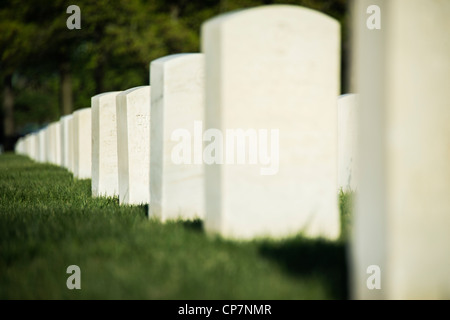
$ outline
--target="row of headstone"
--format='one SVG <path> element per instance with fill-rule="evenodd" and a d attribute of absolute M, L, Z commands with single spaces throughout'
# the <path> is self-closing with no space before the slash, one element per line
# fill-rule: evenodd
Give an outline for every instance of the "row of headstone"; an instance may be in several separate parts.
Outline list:
<path fill-rule="evenodd" d="M 118 196 L 120 204 L 136 204 L 149 203 L 149 216 L 164 220 L 180 218 L 189 219 L 198 217 L 205 220 L 205 230 L 233 238 L 283 237 L 303 231 L 307 235 L 335 238 L 340 235 L 337 190 L 355 188 L 353 167 L 355 98 L 351 96 L 339 98 L 340 60 L 339 24 L 333 19 L 315 11 L 294 6 L 278 5 L 261 7 L 215 18 L 208 21 L 202 26 L 202 53 L 172 55 L 152 61 L 150 67 L 150 86 L 99 94 L 91 98 L 91 108 L 78 110 L 41 130 L 26 137 L 23 141 L 36 140 L 35 136 L 43 137 L 32 151 L 34 160 L 64 166 L 78 179 L 92 178 L 92 196 Z M 22 151 L 20 140 L 17 148 Z"/>
<path fill-rule="evenodd" d="M 450 29 L 450 3 L 442 1 L 362 0 L 354 4 L 352 71 L 355 91 L 361 94 L 339 96 L 340 60 L 339 25 L 333 18 L 309 9 L 284 5 L 265 6 L 223 15 L 208 21 L 202 25 L 202 53 L 174 55 L 154 60 L 150 66 L 150 87 L 134 88 L 126 91 L 105 93 L 93 97 L 91 108 L 77 111 L 68 122 L 68 168 L 79 178 L 92 177 L 92 196 L 119 196 L 120 203 L 149 203 L 149 216 L 163 219 L 198 217 L 204 219 L 206 231 L 234 238 L 248 239 L 262 236 L 283 237 L 302 231 L 308 236 L 334 238 L 339 235 L 338 190 L 357 190 L 357 203 L 354 215 L 351 257 L 352 291 L 355 298 L 448 298 L 450 294 L 449 256 L 450 188 L 449 133 L 450 91 L 445 87 L 450 79 L 450 51 L 445 36 Z M 367 27 L 367 11 L 374 3 L 388 13 L 381 30 Z M 37 157 L 37 137 L 31 134 L 17 144 L 18 151 Z M 57 161 L 58 157 L 47 152 L 45 161 Z M 50 134 L 43 143 L 54 141 Z"/>

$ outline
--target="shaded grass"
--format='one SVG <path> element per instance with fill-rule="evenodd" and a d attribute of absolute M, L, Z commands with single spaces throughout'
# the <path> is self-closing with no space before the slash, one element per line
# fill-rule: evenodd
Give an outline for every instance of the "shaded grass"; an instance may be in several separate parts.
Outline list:
<path fill-rule="evenodd" d="M 65 170 L 51 165 L 37 164 L 25 157 L 5 153 L 0 158 L 0 299 L 342 299 L 347 297 L 346 281 L 345 242 L 308 239 L 300 236 L 277 241 L 267 239 L 242 242 L 225 240 L 219 237 L 208 236 L 204 233 L 201 221 L 171 221 L 165 224 L 146 218 L 147 206 L 118 206 L 118 198 L 91 198 L 90 180 L 74 180 L 71 174 Z M 66 268 L 70 265 L 78 265 L 81 270 L 81 290 L 69 290 L 66 286 L 67 275 Z"/>

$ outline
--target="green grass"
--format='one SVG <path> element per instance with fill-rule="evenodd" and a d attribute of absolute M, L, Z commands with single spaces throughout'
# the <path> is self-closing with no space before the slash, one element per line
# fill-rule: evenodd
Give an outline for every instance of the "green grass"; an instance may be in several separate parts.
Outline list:
<path fill-rule="evenodd" d="M 0 299 L 343 299 L 347 298 L 347 271 L 344 237 L 337 241 L 329 241 L 322 239 L 310 239 L 300 236 L 278 241 L 266 239 L 242 242 L 232 241 L 205 235 L 201 221 L 174 221 L 163 224 L 146 218 L 146 206 L 119 206 L 117 198 L 93 199 L 90 195 L 90 180 L 74 180 L 70 173 L 55 166 L 38 164 L 25 157 L 12 154 L 2 154 L 0 158 Z M 66 270 L 69 265 L 78 265 L 81 270 L 81 290 L 69 290 L 66 286 L 67 275 Z M 341 204 L 347 201 L 346 195 L 341 195 Z"/>

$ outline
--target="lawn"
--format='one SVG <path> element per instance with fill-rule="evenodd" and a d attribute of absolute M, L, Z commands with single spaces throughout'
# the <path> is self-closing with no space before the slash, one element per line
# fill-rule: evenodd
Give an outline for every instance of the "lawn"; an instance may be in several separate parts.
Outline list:
<path fill-rule="evenodd" d="M 348 295 L 345 228 L 341 240 L 308 239 L 300 235 L 295 237 L 277 241 L 268 239 L 241 242 L 226 240 L 219 237 L 206 235 L 203 230 L 201 221 L 173 221 L 164 224 L 146 217 L 147 208 L 143 206 L 119 206 L 117 198 L 91 198 L 90 180 L 75 180 L 67 170 L 52 165 L 38 164 L 25 157 L 7 153 L 0 156 L 0 299 L 346 299 Z M 69 290 L 65 284 L 69 275 L 65 272 L 69 265 L 78 265 L 81 271 L 81 290 Z M 340 193 L 340 200 L 342 221 L 348 224 L 351 195 Z"/>

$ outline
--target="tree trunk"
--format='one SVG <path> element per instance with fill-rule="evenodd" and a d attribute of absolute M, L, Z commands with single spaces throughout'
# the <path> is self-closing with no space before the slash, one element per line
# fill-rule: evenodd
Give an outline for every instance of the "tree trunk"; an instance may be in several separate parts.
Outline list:
<path fill-rule="evenodd" d="M 9 151 L 13 150 L 15 137 L 14 111 L 14 98 L 12 84 L 12 74 L 6 76 L 4 80 L 3 105 L 4 121 L 3 125 L 4 131 L 4 147 L 5 151 Z"/>
<path fill-rule="evenodd" d="M 60 84 L 61 106 L 61 115 L 70 115 L 73 111 L 73 98 L 72 77 L 70 68 L 70 64 L 66 62 L 60 65 Z"/>

